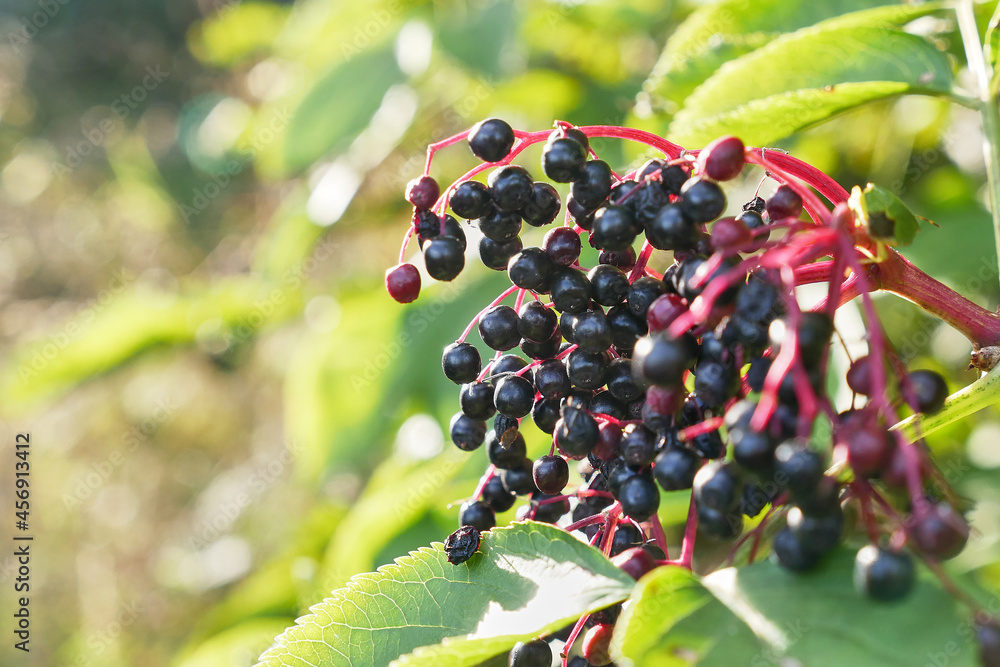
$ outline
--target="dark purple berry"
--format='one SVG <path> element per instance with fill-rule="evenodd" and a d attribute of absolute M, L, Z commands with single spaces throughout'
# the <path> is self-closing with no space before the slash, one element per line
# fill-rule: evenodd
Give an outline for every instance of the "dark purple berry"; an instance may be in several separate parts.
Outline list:
<path fill-rule="evenodd" d="M 784 528 L 775 535 L 772 546 L 773 559 L 781 566 L 794 572 L 801 572 L 813 569 L 819 562 L 821 555 L 804 547 L 797 538 L 788 528 Z"/>
<path fill-rule="evenodd" d="M 466 342 L 456 342 L 445 347 L 442 357 L 442 368 L 445 375 L 448 379 L 457 384 L 461 384 L 474 381 L 482 369 L 480 353 L 474 346 Z"/>
<path fill-rule="evenodd" d="M 917 547 L 926 554 L 938 560 L 947 560 L 955 557 L 962 551 L 970 535 L 970 528 L 965 519 L 948 504 L 943 502 L 928 506 L 926 514 L 916 517 L 909 533 Z"/>
<path fill-rule="evenodd" d="M 509 492 L 521 496 L 528 495 L 537 491 L 532 476 L 532 461 L 526 458 L 521 460 L 518 464 L 512 467 L 502 470 L 501 477 L 504 488 Z"/>
<path fill-rule="evenodd" d="M 523 168 L 516 165 L 505 165 L 494 170 L 488 178 L 487 182 L 494 202 L 497 208 L 503 211 L 520 211 L 528 204 L 534 194 L 534 184 L 529 173 Z"/>
<path fill-rule="evenodd" d="M 886 602 L 899 600 L 909 593 L 915 583 L 915 569 L 912 558 L 908 554 L 882 549 L 874 545 L 867 545 L 858 551 L 855 562 L 854 581 L 857 590 L 876 600 Z"/>
<path fill-rule="evenodd" d="M 499 475 L 495 473 L 486 483 L 483 488 L 482 495 L 482 500 L 488 503 L 495 513 L 501 513 L 509 510 L 516 503 L 516 495 L 509 493 L 503 486 L 502 481 Z"/>
<path fill-rule="evenodd" d="M 576 262 L 580 255 L 582 247 L 579 235 L 570 228 L 566 227 L 556 227 L 547 232 L 543 239 L 542 248 L 555 263 L 564 266 L 568 266 Z"/>
<path fill-rule="evenodd" d="M 515 236 L 510 241 L 498 242 L 485 236 L 480 240 L 479 251 L 480 259 L 486 267 L 498 271 L 506 271 L 511 258 L 523 249 L 522 243 L 519 237 Z"/>
<path fill-rule="evenodd" d="M 549 644 L 539 638 L 529 642 L 520 642 L 515 644 L 508 657 L 508 667 L 551 667 L 553 655 Z"/>
<path fill-rule="evenodd" d="M 542 493 L 553 495 L 560 494 L 568 482 L 569 476 L 569 470 L 567 462 L 560 456 L 542 456 L 533 463 L 533 478 L 536 486 Z"/>
<path fill-rule="evenodd" d="M 521 465 L 526 456 L 526 444 L 522 435 L 518 432 L 507 444 L 493 431 L 489 431 L 486 436 L 486 445 L 488 460 L 500 470 L 515 468 Z"/>
<path fill-rule="evenodd" d="M 803 207 L 803 202 L 801 197 L 788 185 L 780 185 L 766 202 L 765 207 L 769 218 L 772 223 L 787 218 L 798 218 L 802 211 Z"/>
<path fill-rule="evenodd" d="M 507 156 L 513 146 L 515 139 L 514 131 L 509 124 L 499 118 L 490 118 L 479 122 L 469 131 L 468 142 L 472 153 L 477 157 L 486 162 L 498 162 Z"/>
<path fill-rule="evenodd" d="M 592 285 L 593 299 L 599 304 L 605 306 L 614 306 L 623 302 L 628 294 L 629 290 L 628 278 L 622 270 L 610 265 L 599 264 L 589 271 L 588 278 Z"/>
<path fill-rule="evenodd" d="M 907 377 L 910 391 L 918 412 L 928 414 L 938 412 L 943 407 L 948 394 L 947 384 L 941 375 L 931 370 L 917 370 L 908 373 Z"/>
<path fill-rule="evenodd" d="M 495 208 L 486 215 L 478 219 L 477 224 L 484 236 L 499 243 L 506 243 L 516 238 L 522 227 L 522 219 L 517 212 L 505 211 Z"/>
<path fill-rule="evenodd" d="M 570 380 L 574 387 L 586 390 L 595 390 L 604 385 L 606 381 L 608 362 L 603 353 L 593 353 L 577 348 L 566 357 L 567 372 Z"/>
<path fill-rule="evenodd" d="M 413 264 L 405 263 L 394 266 L 385 272 L 385 282 L 386 290 L 393 299 L 399 303 L 409 303 L 413 301 L 419 296 L 421 281 L 418 269 Z"/>
<path fill-rule="evenodd" d="M 406 200 L 416 208 L 422 210 L 428 210 L 434 205 L 440 194 L 440 189 L 438 183 L 430 176 L 425 175 L 410 181 L 407 185 L 405 193 Z"/>
<path fill-rule="evenodd" d="M 678 338 L 672 338 L 662 335 L 642 337 L 636 342 L 632 358 L 634 378 L 643 385 L 654 385 L 664 387 L 680 386 L 684 372 L 693 366 L 697 355 L 697 346 L 693 338 L 686 334 Z"/>
<path fill-rule="evenodd" d="M 686 217 L 682 211 L 680 204 L 668 204 L 663 206 L 646 226 L 646 238 L 653 247 L 662 250 L 692 250 L 697 244 L 702 230 L 698 224 Z"/>
<path fill-rule="evenodd" d="M 569 183 L 581 178 L 588 155 L 585 147 L 575 139 L 567 136 L 559 138 L 554 132 L 543 149 L 542 156 L 542 167 L 546 177 L 557 183 Z"/>
<path fill-rule="evenodd" d="M 579 349 L 591 353 L 602 353 L 612 345 L 612 335 L 610 326 L 605 315 L 599 311 L 586 311 L 578 314 L 574 323 L 572 333 L 574 342 L 578 345 Z"/>
<path fill-rule="evenodd" d="M 518 330 L 518 314 L 513 308 L 503 305 L 499 305 L 491 308 L 481 317 L 478 326 L 478 330 L 483 341 L 491 348 L 498 351 L 511 349 L 516 346 L 520 340 L 521 336 Z"/>
<path fill-rule="evenodd" d="M 439 236 L 424 243 L 422 248 L 425 264 L 429 275 L 439 281 L 451 281 L 459 275 L 465 264 L 464 252 L 460 242 L 455 238 L 448 236 Z"/>
<path fill-rule="evenodd" d="M 553 271 L 557 265 L 552 260 L 540 247 L 528 247 L 510 259 L 508 266 L 508 275 L 512 283 L 516 286 L 539 293 L 548 292 Z"/>
<path fill-rule="evenodd" d="M 508 373 L 497 381 L 494 393 L 494 403 L 497 410 L 500 414 L 513 418 L 520 418 L 529 414 L 533 406 L 535 390 L 531 382 L 524 377 Z"/>
<path fill-rule="evenodd" d="M 518 312 L 518 331 L 523 338 L 540 343 L 547 341 L 552 337 L 558 326 L 558 317 L 552 309 L 546 307 L 540 302 L 532 300 L 524 303 Z"/>
<path fill-rule="evenodd" d="M 608 206 L 600 209 L 595 213 L 590 239 L 594 247 L 602 250 L 621 251 L 630 246 L 634 240 L 638 230 L 633 215 L 629 209 L 623 206 Z"/>
<path fill-rule="evenodd" d="M 494 510 L 486 503 L 482 501 L 467 501 L 461 505 L 459 515 L 459 522 L 461 526 L 471 526 L 482 532 L 489 530 L 496 525 L 495 514 Z"/>
<path fill-rule="evenodd" d="M 571 185 L 571 192 L 574 199 L 580 206 L 591 209 L 595 209 L 603 203 L 611 192 L 613 174 L 607 163 L 601 160 L 591 160 L 584 165 L 582 175 Z"/>
<path fill-rule="evenodd" d="M 665 491 L 671 491 L 688 489 L 692 487 L 695 477 L 702 464 L 702 459 L 694 452 L 684 447 L 670 447 L 662 451 L 655 459 L 653 473 L 656 480 Z"/>
<path fill-rule="evenodd" d="M 452 193 L 449 201 L 452 211 L 459 217 L 470 220 L 486 216 L 493 208 L 493 202 L 488 187 L 483 183 L 476 181 L 466 181 L 459 184 Z"/>
<path fill-rule="evenodd" d="M 521 210 L 521 215 L 525 222 L 535 227 L 540 227 L 553 223 L 561 208 L 561 203 L 558 193 L 550 184 L 543 182 L 534 182 L 533 187 L 533 192 L 529 201 Z"/>
<path fill-rule="evenodd" d="M 719 181 L 732 179 L 739 175 L 745 163 L 744 144 L 740 139 L 734 136 L 724 136 L 710 143 L 698 156 L 698 162 L 700 171 L 710 178 Z"/>
<path fill-rule="evenodd" d="M 687 180 L 681 190 L 681 199 L 680 206 L 683 213 L 690 221 L 697 223 L 707 223 L 719 217 L 725 209 L 726 205 L 725 195 L 720 186 L 712 181 L 697 177 Z"/>
<path fill-rule="evenodd" d="M 650 553 L 641 547 L 634 547 L 623 552 L 612 559 L 614 564 L 632 577 L 637 580 L 657 567 L 657 563 Z"/>
<path fill-rule="evenodd" d="M 589 304 L 592 293 L 592 286 L 584 273 L 569 267 L 561 267 L 554 271 L 550 287 L 551 300 L 555 308 L 562 312 L 579 313 L 585 310 Z"/>

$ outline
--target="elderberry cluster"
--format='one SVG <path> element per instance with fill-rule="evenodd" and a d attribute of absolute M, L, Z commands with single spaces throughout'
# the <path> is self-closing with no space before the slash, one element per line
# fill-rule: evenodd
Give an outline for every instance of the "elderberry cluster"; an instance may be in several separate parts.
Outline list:
<path fill-rule="evenodd" d="M 652 160 L 622 177 L 594 155 L 586 132 L 562 123 L 544 139 L 540 168 L 549 181 L 570 186 L 564 203 L 555 187 L 509 161 L 521 135 L 496 117 L 475 125 L 465 138 L 489 175 L 484 183 L 469 177 L 442 191 L 428 174 L 410 182 L 405 196 L 414 208 L 410 232 L 417 238 L 429 276 L 452 281 L 465 267 L 466 236 L 460 218 L 482 233 L 477 255 L 488 269 L 505 271 L 512 285 L 470 325 L 495 355 L 486 362 L 464 335 L 443 350 L 442 370 L 458 386 L 459 409 L 450 422 L 451 441 L 469 453 L 485 446 L 490 465 L 474 496 L 460 507 L 459 525 L 485 532 L 523 496 L 517 517 L 564 525 L 581 532 L 636 578 L 669 558 L 656 515 L 663 492 L 690 491 L 697 534 L 719 541 L 742 537 L 746 520 L 780 508 L 786 522 L 771 544 L 774 560 L 794 572 L 813 568 L 844 539 L 845 503 L 857 497 L 870 511 L 873 479 L 890 488 L 904 488 L 911 479 L 906 457 L 876 402 L 836 415 L 825 396 L 827 356 L 835 331 L 831 309 L 801 313 L 782 261 L 746 261 L 779 251 L 802 228 L 803 198 L 797 189 L 782 183 L 766 199 L 755 195 L 736 216 L 722 217 L 728 201 L 721 184 L 741 174 L 748 154 L 739 138 L 724 136 L 696 155 Z M 857 552 L 855 584 L 877 600 L 903 597 L 915 581 L 910 552 L 880 540 L 874 518 L 868 525 L 873 543 Z M 968 524 L 950 504 L 921 495 L 922 508 L 907 519 L 905 540 L 923 556 L 941 560 L 958 554 L 969 536 Z M 917 412 L 939 411 L 948 392 L 943 379 L 934 372 L 896 370 L 901 395 Z M 617 607 L 587 619 L 582 651 L 589 665 L 611 664 L 606 650 Z M 387 290 L 399 302 L 413 301 L 420 291 L 419 271 L 403 262 L 386 273 Z M 867 357 L 854 362 L 845 380 L 858 397 L 874 392 L 875 365 L 892 361 Z M 543 640 L 518 645 L 510 654 L 510 665 L 549 665 L 552 652 Z M 553 439 L 550 454 L 530 460 L 521 430 L 527 419 Z M 522 228 L 552 226 L 562 212 L 564 223 L 547 230 L 539 246 L 523 246 Z M 821 415 L 832 424 L 832 442 L 817 442 L 812 433 Z M 672 260 L 661 274 L 648 265 L 653 250 L 671 252 Z M 592 269 L 580 265 L 584 238 L 600 255 Z M 569 461 L 575 461 L 583 483 L 571 486 Z M 454 562 L 466 560 L 473 553 L 465 546 Z"/>

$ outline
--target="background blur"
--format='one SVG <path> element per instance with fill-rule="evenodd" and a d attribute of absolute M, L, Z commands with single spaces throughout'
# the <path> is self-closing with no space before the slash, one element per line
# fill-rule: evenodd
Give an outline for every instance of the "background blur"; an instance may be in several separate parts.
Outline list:
<path fill-rule="evenodd" d="M 695 4 L 665 0 L 412 2 L 407 0 L 262 2 L 254 0 L 7 0 L 0 5 L 0 446 L 7 476 L 15 432 L 32 433 L 33 628 L 31 662 L 41 665 L 249 665 L 300 612 L 348 579 L 453 531 L 457 509 L 448 505 L 470 493 L 485 464 L 485 453 L 463 454 L 446 444 L 442 426 L 457 408 L 455 392 L 439 371 L 440 353 L 506 279 L 469 269 L 453 284 L 431 286 L 412 307 L 398 307 L 382 291 L 383 270 L 394 263 L 409 214 L 401 190 L 423 168 L 424 146 L 495 114 L 521 129 L 545 129 L 557 118 L 580 124 L 631 124 L 664 132 L 673 109 L 641 91 L 669 35 Z M 906 97 L 863 107 L 780 144 L 849 185 L 873 181 L 889 185 L 940 228 L 926 226 L 907 255 L 981 304 L 997 307 L 998 292 L 978 122 L 974 112 L 931 98 Z M 1000 424 L 996 410 L 935 436 L 946 476 L 976 505 L 974 524 L 980 536 L 956 564 L 999 590 Z M 967 342 L 896 298 L 879 299 L 892 338 L 909 362 L 945 371 L 955 389 L 969 382 Z M 474 163 L 464 146 L 442 152 L 433 173 L 445 185 Z M 0 558 L 0 617 L 9 618 L 12 559 Z M 601 155 L 619 167 L 638 156 L 606 141 Z M 3 641 L 0 664 L 24 660 Z M 12 507 L 10 484 L 4 479 L 0 507 Z M 945 30 L 945 48 L 960 54 L 956 38 Z M 548 447 L 532 427 L 531 447 Z M 523 163 L 537 170 L 537 152 Z"/>

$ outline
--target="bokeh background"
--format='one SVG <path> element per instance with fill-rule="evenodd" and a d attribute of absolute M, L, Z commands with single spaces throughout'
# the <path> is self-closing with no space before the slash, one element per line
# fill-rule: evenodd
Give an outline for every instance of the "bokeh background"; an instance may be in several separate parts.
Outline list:
<path fill-rule="evenodd" d="M 401 189 L 422 171 L 425 145 L 495 114 L 521 129 L 545 129 L 557 118 L 580 124 L 630 124 L 664 133 L 674 109 L 642 91 L 670 34 L 698 3 L 665 0 L 541 1 L 145 0 L 7 0 L 0 5 L 0 447 L 8 476 L 15 432 L 32 433 L 32 665 L 249 665 L 304 609 L 347 580 L 453 531 L 458 501 L 471 492 L 486 455 L 454 452 L 441 431 L 456 408 L 454 388 L 439 373 L 440 351 L 503 284 L 505 276 L 469 269 L 455 284 L 431 286 L 417 304 L 401 308 L 382 292 L 383 271 L 394 262 L 409 215 Z M 981 134 L 975 112 L 930 97 L 904 97 L 867 106 L 785 140 L 779 145 L 849 185 L 873 181 L 890 186 L 939 227 L 926 226 L 907 254 L 923 268 L 991 309 L 998 303 L 996 259 L 985 199 Z M 945 474 L 974 505 L 975 541 L 955 566 L 999 591 L 1000 425 L 995 408 L 933 437 Z M 968 342 L 896 298 L 878 299 L 891 336 L 908 362 L 944 371 L 955 389 L 969 382 Z M 459 145 L 441 153 L 433 174 L 450 182 L 474 162 Z M 2 548 L 0 617 L 9 618 L 13 563 Z M 622 167 L 640 155 L 611 141 L 597 147 L 609 161 Z M 685 507 L 666 503 L 664 522 L 681 522 Z M 0 664 L 26 664 L 4 640 Z M 949 51 L 962 53 L 955 34 L 945 29 L 938 38 Z M 1 508 L 13 505 L 10 483 L 2 481 Z M 538 431 L 527 429 L 534 450 L 547 447 Z"/>

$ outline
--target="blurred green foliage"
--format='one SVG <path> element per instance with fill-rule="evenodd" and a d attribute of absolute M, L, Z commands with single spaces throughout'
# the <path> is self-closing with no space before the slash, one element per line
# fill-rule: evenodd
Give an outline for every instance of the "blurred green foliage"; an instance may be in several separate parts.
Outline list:
<path fill-rule="evenodd" d="M 425 146 L 495 114 L 526 130 L 548 128 L 555 118 L 583 124 L 626 124 L 703 140 L 680 107 L 694 92 L 699 118 L 745 101 L 712 76 L 722 63 L 758 48 L 788 48 L 781 35 L 844 12 L 885 2 L 751 2 L 757 20 L 746 23 L 719 5 L 657 0 L 525 1 L 300 0 L 294 3 L 241 0 L 42 2 L 15 0 L 0 7 L 0 206 L 1 409 L 6 443 L 17 430 L 34 433 L 36 532 L 44 537 L 35 582 L 39 665 L 249 665 L 292 620 L 337 585 L 451 532 L 458 502 L 472 491 L 486 455 L 451 452 L 442 429 L 455 408 L 454 389 L 438 372 L 440 350 L 501 287 L 504 277 L 470 269 L 456 284 L 431 286 L 417 303 L 402 309 L 383 294 L 382 272 L 395 261 L 409 214 L 401 190 L 423 167 Z M 801 124 L 763 139 L 817 165 L 846 185 L 880 182 L 939 227 L 924 226 L 905 254 L 920 266 L 990 308 L 1000 297 L 984 184 L 981 141 L 974 112 L 939 98 L 896 95 L 914 89 L 910 70 L 905 85 L 862 98 L 877 100 L 804 130 Z M 998 412 L 994 410 L 934 435 L 944 474 L 976 505 L 972 517 L 980 536 L 954 566 L 1000 593 Z M 970 381 L 965 342 L 896 298 L 877 300 L 891 337 L 908 362 L 947 371 L 954 389 Z M 933 33 L 935 73 L 936 90 L 951 86 L 961 48 L 954 26 L 939 16 Z M 442 152 L 432 174 L 449 181 L 474 164 L 470 154 L 458 147 Z M 669 538 L 675 538 L 687 507 L 671 496 L 661 512 Z M 637 158 L 636 150 L 605 141 L 597 148 L 614 163 Z M 819 83 L 791 76 L 771 83 L 775 95 Z M 526 429 L 532 452 L 548 447 L 540 433 Z M 984 28 L 996 2 L 977 6 Z M 0 579 L 10 579 L 10 559 L 0 563 Z M 712 116 L 711 133 L 732 119 Z"/>

